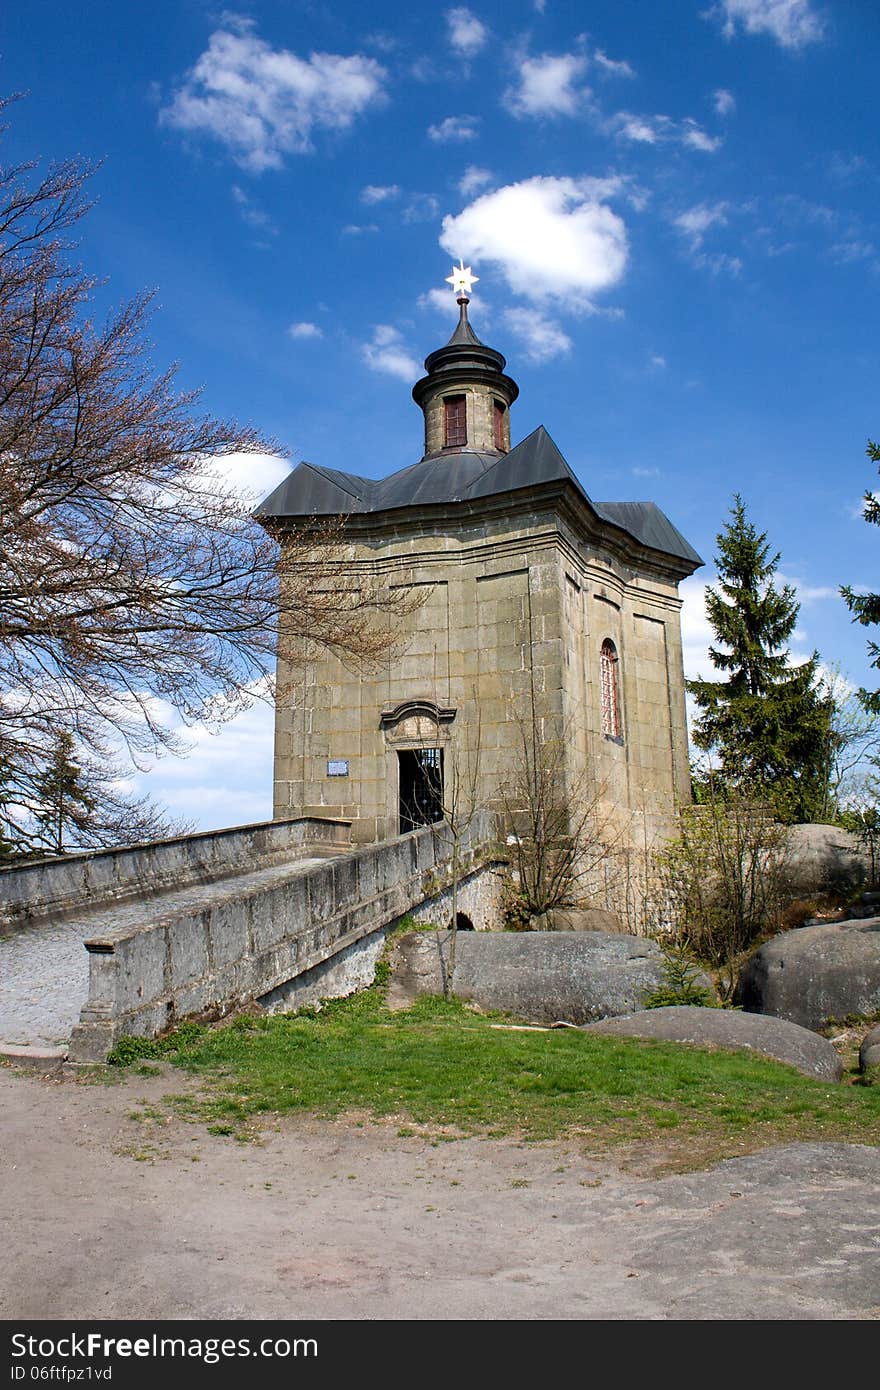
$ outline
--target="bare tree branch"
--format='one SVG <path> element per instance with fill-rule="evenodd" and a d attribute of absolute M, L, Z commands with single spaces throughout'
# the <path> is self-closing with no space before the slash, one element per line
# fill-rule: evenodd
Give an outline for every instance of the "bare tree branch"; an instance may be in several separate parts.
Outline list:
<path fill-rule="evenodd" d="M 373 661 L 389 648 L 395 614 L 414 602 L 405 591 L 384 589 L 346 544 L 344 517 L 287 532 L 280 562 L 277 541 L 250 516 L 251 501 L 224 481 L 214 462 L 234 454 L 281 450 L 251 427 L 197 413 L 195 393 L 174 390 L 174 369 L 155 375 L 145 342 L 151 295 L 140 294 L 96 327 L 88 318 L 93 279 L 68 263 L 63 236 L 89 209 L 84 191 L 92 166 L 70 159 L 38 177 L 32 164 L 0 170 L 0 765 L 19 781 L 45 765 L 60 731 L 74 734 L 78 752 L 100 759 L 120 738 L 134 754 L 176 746 L 170 722 L 195 722 L 215 708 L 219 693 L 225 719 L 252 701 L 255 686 L 274 669 L 276 646 L 317 643 L 353 663 Z"/>

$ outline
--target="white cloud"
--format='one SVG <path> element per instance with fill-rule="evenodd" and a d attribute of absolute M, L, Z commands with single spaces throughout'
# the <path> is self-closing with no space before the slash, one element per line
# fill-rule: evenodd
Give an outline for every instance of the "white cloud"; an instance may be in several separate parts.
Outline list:
<path fill-rule="evenodd" d="M 385 69 L 373 59 L 359 54 L 348 56 L 314 52 L 305 59 L 286 49 L 274 49 L 254 33 L 251 21 L 227 18 L 224 26 L 211 35 L 209 43 L 169 105 L 159 115 L 163 123 L 188 132 L 212 136 L 225 145 L 237 163 L 256 172 L 282 167 L 285 155 L 310 152 L 313 133 L 319 129 L 343 130 L 351 125 L 357 116 L 384 100 Z"/>
<path fill-rule="evenodd" d="M 162 701 L 156 715 L 178 733 L 188 749 L 182 757 L 165 756 L 151 761 L 146 771 L 136 772 L 130 780 L 137 794 L 148 793 L 167 807 L 174 816 L 193 821 L 201 831 L 271 819 L 272 811 L 274 708 L 271 699 L 257 698 L 266 687 L 261 681 L 253 687 L 254 703 L 216 732 L 202 722 L 186 729 L 169 705 Z"/>
<path fill-rule="evenodd" d="M 631 65 L 625 60 L 616 61 L 608 58 L 602 50 L 598 49 L 593 53 L 593 60 L 598 67 L 611 76 L 630 78 L 635 78 L 635 72 Z"/>
<path fill-rule="evenodd" d="M 205 458 L 199 470 L 199 483 L 209 489 L 215 489 L 218 484 L 232 491 L 249 502 L 261 501 L 281 483 L 291 470 L 291 461 L 272 454 L 239 452 L 221 456 Z"/>
<path fill-rule="evenodd" d="M 409 224 L 433 220 L 439 213 L 439 202 L 433 194 L 415 193 L 411 198 L 402 215 L 402 222 Z"/>
<path fill-rule="evenodd" d="M 641 467 L 635 466 L 631 471 L 634 476 L 644 478 L 657 477 L 661 476 L 661 470 L 656 467 Z"/>
<path fill-rule="evenodd" d="M 323 336 L 323 332 L 319 326 L 311 322 L 305 321 L 292 323 L 288 329 L 289 336 L 295 339 L 300 339 L 319 338 Z"/>
<path fill-rule="evenodd" d="M 689 679 L 700 677 L 712 679 L 716 673 L 707 654 L 710 644 L 717 645 L 717 640 L 706 613 L 705 604 L 706 588 L 718 581 L 713 576 L 705 579 L 691 577 L 682 582 L 679 591 L 682 597 L 681 626 L 685 677 Z"/>
<path fill-rule="evenodd" d="M 436 143 L 462 142 L 476 138 L 479 118 L 467 115 L 446 117 L 440 124 L 431 125 L 428 129 L 428 137 Z"/>
<path fill-rule="evenodd" d="M 375 327 L 372 341 L 362 345 L 361 352 L 363 359 L 372 370 L 388 374 L 409 382 L 414 382 L 422 373 L 422 364 L 406 350 L 401 334 L 393 326 L 381 324 Z"/>
<path fill-rule="evenodd" d="M 828 162 L 829 172 L 832 177 L 843 182 L 848 182 L 855 178 L 862 178 L 868 171 L 868 162 L 864 157 L 858 154 L 837 151 L 831 154 Z"/>
<path fill-rule="evenodd" d="M 572 341 L 559 324 L 534 309 L 520 308 L 511 308 L 504 313 L 504 322 L 509 329 L 523 344 L 528 358 L 534 362 L 541 363 L 569 352 L 572 346 Z"/>
<path fill-rule="evenodd" d="M 486 44 L 489 32 L 486 26 L 467 7 L 456 7 L 446 13 L 450 44 L 459 56 L 467 59 L 476 55 Z"/>
<path fill-rule="evenodd" d="M 367 185 L 361 190 L 360 201 L 368 205 L 373 205 L 397 198 L 401 191 L 399 185 Z"/>
<path fill-rule="evenodd" d="M 434 287 L 418 297 L 417 303 L 420 308 L 430 308 L 444 314 L 447 318 L 458 317 L 459 309 L 454 296 L 450 291 Z"/>
<path fill-rule="evenodd" d="M 795 589 L 798 604 L 807 605 L 817 601 L 839 598 L 839 590 L 835 587 L 810 585 L 798 578 L 787 575 L 780 571 L 778 572 L 774 581 L 777 586 L 784 585 L 789 585 Z"/>
<path fill-rule="evenodd" d="M 829 249 L 829 254 L 840 264 L 847 264 L 865 260 L 873 260 L 878 253 L 873 243 L 855 240 L 836 242 Z"/>
<path fill-rule="evenodd" d="M 624 110 L 615 114 L 606 124 L 607 128 L 620 138 L 636 143 L 655 145 L 670 142 L 676 142 L 703 152 L 715 152 L 723 143 L 720 137 L 714 137 L 705 132 L 694 119 L 688 117 L 678 123 L 662 113 L 647 117 Z"/>
<path fill-rule="evenodd" d="M 380 232 L 377 224 L 369 224 L 365 225 L 353 224 L 347 224 L 342 229 L 342 234 L 348 236 L 358 236 L 366 234 L 371 234 Z"/>
<path fill-rule="evenodd" d="M 269 236 L 274 236 L 278 234 L 278 229 L 269 215 L 253 202 L 252 198 L 238 185 L 233 185 L 231 190 L 233 198 L 239 208 L 241 217 L 248 225 Z"/>
<path fill-rule="evenodd" d="M 714 108 L 717 115 L 722 118 L 734 112 L 736 107 L 736 102 L 732 93 L 726 89 L 717 89 L 713 95 Z"/>
<path fill-rule="evenodd" d="M 838 211 L 826 205 L 816 203 L 797 194 L 783 194 L 776 201 L 776 205 L 782 217 L 786 222 L 798 225 L 816 225 L 831 228 L 839 221 Z"/>
<path fill-rule="evenodd" d="M 739 26 L 746 34 L 768 34 L 786 48 L 797 49 L 821 39 L 824 33 L 822 20 L 812 7 L 811 0 L 718 0 L 703 16 L 721 20 L 723 35 L 729 39 L 734 37 Z"/>
<path fill-rule="evenodd" d="M 442 289 L 435 287 L 418 296 L 417 304 L 420 309 L 430 309 L 440 314 L 449 321 L 458 320 L 460 310 L 455 296 L 449 288 Z M 470 297 L 470 314 L 478 313 L 481 326 L 487 325 L 492 318 L 487 302 L 476 291 L 472 291 Z"/>
<path fill-rule="evenodd" d="M 688 240 L 693 250 L 698 250 L 703 244 L 706 232 L 712 227 L 727 225 L 729 204 L 723 201 L 710 206 L 704 203 L 696 205 L 674 218 L 673 223 Z"/>
<path fill-rule="evenodd" d="M 537 300 L 554 297 L 566 300 L 569 307 L 589 308 L 591 296 L 615 285 L 624 275 L 628 253 L 627 231 L 623 220 L 600 200 L 596 181 L 538 176 L 483 195 L 456 216 L 445 216 L 440 243 L 452 256 L 499 266 L 513 292 Z M 609 181 L 598 181 L 598 186 L 608 190 Z"/>
<path fill-rule="evenodd" d="M 580 108 L 589 89 L 579 89 L 574 85 L 587 68 L 587 59 L 581 55 L 573 54 L 552 55 L 546 54 L 533 58 L 524 57 L 520 60 L 518 82 L 510 86 L 504 94 L 504 104 L 517 117 L 575 115 Z"/>
<path fill-rule="evenodd" d="M 612 119 L 611 124 L 616 129 L 616 133 L 621 137 L 637 143 L 655 144 L 668 137 L 669 128 L 672 124 L 669 118 L 664 116 L 644 117 L 622 110 Z"/>
<path fill-rule="evenodd" d="M 666 359 L 662 355 L 656 354 L 651 356 L 649 365 L 653 370 L 660 371 L 666 369 L 667 365 Z"/>
<path fill-rule="evenodd" d="M 490 171 L 474 165 L 468 165 L 458 185 L 458 190 L 463 196 L 467 197 L 493 181 L 493 177 Z"/>
<path fill-rule="evenodd" d="M 697 123 L 690 118 L 686 118 L 682 123 L 680 139 L 682 143 L 691 148 L 704 152 L 714 152 L 719 149 L 723 142 L 721 138 L 708 135 Z"/>
<path fill-rule="evenodd" d="M 687 240 L 691 257 L 695 265 L 715 275 L 722 273 L 738 275 L 742 268 L 741 258 L 721 252 L 708 253 L 703 249 L 706 235 L 711 228 L 726 226 L 728 222 L 728 213 L 730 205 L 722 200 L 714 205 L 698 204 L 673 219 L 673 224 Z"/>

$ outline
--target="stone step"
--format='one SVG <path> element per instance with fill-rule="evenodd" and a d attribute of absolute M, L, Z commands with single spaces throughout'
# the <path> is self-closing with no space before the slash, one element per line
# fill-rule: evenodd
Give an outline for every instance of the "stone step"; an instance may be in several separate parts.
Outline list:
<path fill-rule="evenodd" d="M 67 1061 L 67 1047 L 40 1047 L 28 1045 L 14 1045 L 0 1042 L 0 1060 L 43 1072 L 49 1072 L 57 1070 Z"/>

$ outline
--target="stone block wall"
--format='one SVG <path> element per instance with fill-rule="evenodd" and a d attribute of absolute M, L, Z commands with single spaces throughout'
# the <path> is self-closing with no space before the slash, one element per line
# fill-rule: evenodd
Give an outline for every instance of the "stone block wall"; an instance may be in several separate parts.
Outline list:
<path fill-rule="evenodd" d="M 322 865 L 218 881 L 176 908 L 171 900 L 146 905 L 141 918 L 115 927 L 111 918 L 85 941 L 90 964 L 89 998 L 71 1040 L 70 1056 L 75 1060 L 102 1060 L 122 1035 L 154 1036 L 190 1015 L 221 1016 L 242 1003 L 265 998 L 271 1007 L 289 1007 L 308 998 L 347 993 L 368 976 L 391 924 L 432 897 L 440 904 L 449 879 L 450 840 L 446 827 L 438 824 L 381 844 L 344 853 Z M 492 830 L 490 817 L 477 816 L 462 837 L 460 871 L 473 912 L 484 880 L 488 892 L 495 892 L 492 866 L 486 856 Z"/>
<path fill-rule="evenodd" d="M 573 798 L 601 786 L 625 836 L 634 816 L 650 824 L 651 835 L 670 825 L 677 804 L 690 799 L 677 578 L 658 565 L 637 567 L 608 544 L 600 527 L 589 542 L 552 507 L 478 510 L 448 526 L 413 520 L 362 544 L 357 556 L 394 583 L 420 587 L 426 596 L 379 673 L 353 673 L 335 656 L 284 671 L 296 696 L 279 703 L 275 777 L 275 813 L 353 817 L 353 840 L 366 844 L 398 833 L 398 754 L 408 748 L 442 747 L 447 772 L 474 789 L 477 804 L 496 807 L 522 758 L 522 725 L 530 735 L 533 711 L 539 740 L 562 738 L 568 746 L 567 787 Z M 600 653 L 604 638 L 613 639 L 617 652 L 623 734 L 615 740 L 602 735 Z M 433 724 L 389 717 L 417 699 L 449 713 Z M 329 777 L 329 766 L 345 764 L 347 777 Z"/>
<path fill-rule="evenodd" d="M 201 883 L 208 883 L 282 862 L 289 863 L 305 856 L 338 853 L 350 843 L 350 826 L 348 821 L 296 817 L 183 836 L 139 846 L 69 854 L 0 870 L 0 935 L 45 920 L 57 921 L 136 900 L 142 900 Z"/>
<path fill-rule="evenodd" d="M 442 388 L 425 401 L 425 454 L 430 455 L 446 448 L 444 398 L 453 395 L 465 396 L 467 423 L 467 448 L 476 451 L 496 452 L 494 403 L 496 399 L 504 406 L 504 434 L 503 451 L 508 452 L 510 448 L 510 413 L 504 393 L 499 392 L 497 396 L 475 387 L 464 381 L 457 383 L 447 380 Z"/>

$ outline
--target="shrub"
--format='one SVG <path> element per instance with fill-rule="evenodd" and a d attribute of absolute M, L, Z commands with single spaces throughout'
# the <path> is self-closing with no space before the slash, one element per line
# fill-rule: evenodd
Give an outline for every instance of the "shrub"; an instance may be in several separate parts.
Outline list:
<path fill-rule="evenodd" d="M 657 860 L 664 920 L 655 924 L 655 934 L 671 933 L 672 939 L 697 957 L 729 973 L 728 988 L 732 991 L 737 959 L 765 933 L 779 928 L 786 894 L 786 867 L 787 849 L 785 828 L 775 821 L 764 803 L 735 792 L 723 800 L 716 798 L 680 812 L 679 836 L 658 853 Z"/>

